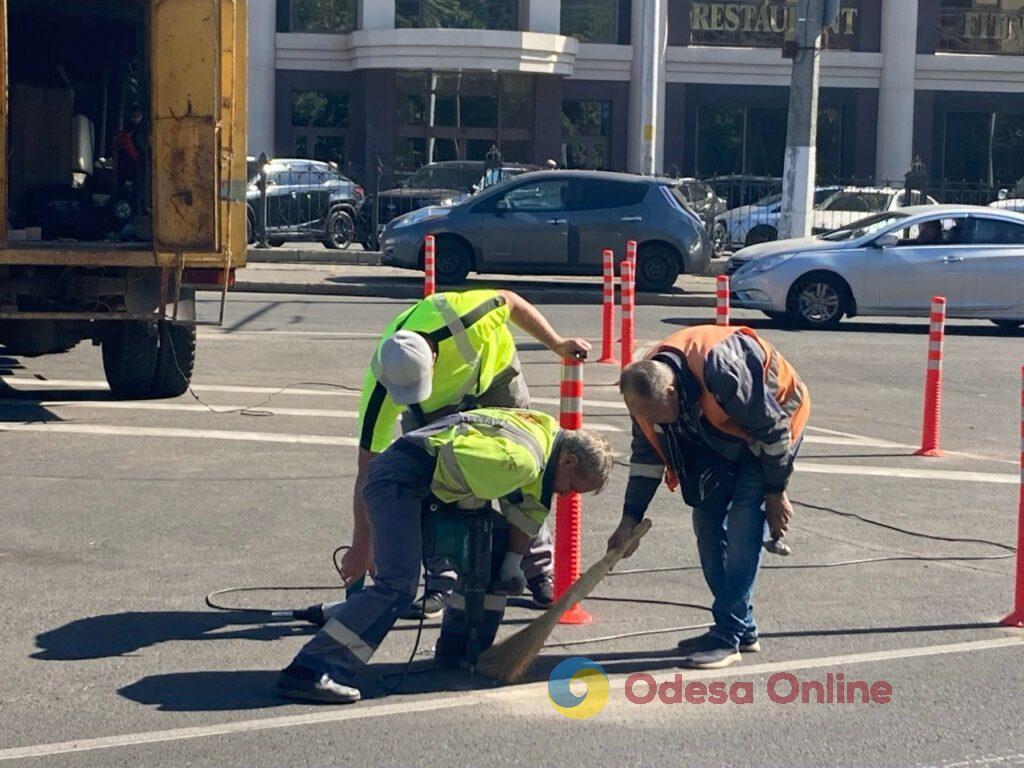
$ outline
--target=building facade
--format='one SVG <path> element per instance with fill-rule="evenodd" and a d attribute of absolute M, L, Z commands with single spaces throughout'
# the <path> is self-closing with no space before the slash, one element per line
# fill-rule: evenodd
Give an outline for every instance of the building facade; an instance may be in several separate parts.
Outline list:
<path fill-rule="evenodd" d="M 565 166 L 636 171 L 641 140 L 639 48 L 643 0 L 250 0 L 250 153 L 327 158 L 363 172 L 378 165 L 407 171 L 434 160 L 482 159 L 494 145 L 506 160 L 541 164 L 550 158 Z M 819 178 L 901 179 L 918 156 L 936 180 L 999 185 L 1024 177 L 1024 0 L 843 0 L 838 20 L 826 33 L 822 58 L 818 153 Z M 662 85 L 657 94 L 656 166 L 682 175 L 782 175 L 790 63 L 780 52 L 795 23 L 795 0 L 661 0 Z"/>

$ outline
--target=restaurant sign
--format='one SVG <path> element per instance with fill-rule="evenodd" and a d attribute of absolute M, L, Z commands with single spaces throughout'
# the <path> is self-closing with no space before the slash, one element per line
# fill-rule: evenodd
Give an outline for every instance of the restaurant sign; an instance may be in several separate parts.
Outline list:
<path fill-rule="evenodd" d="M 691 4 L 690 20 L 691 44 L 766 47 L 780 47 L 784 41 L 795 37 L 797 10 L 796 2 L 786 2 L 765 0 L 761 2 L 695 2 Z M 825 31 L 825 46 L 831 48 L 851 48 L 857 28 L 859 8 L 843 5 L 835 22 Z"/>

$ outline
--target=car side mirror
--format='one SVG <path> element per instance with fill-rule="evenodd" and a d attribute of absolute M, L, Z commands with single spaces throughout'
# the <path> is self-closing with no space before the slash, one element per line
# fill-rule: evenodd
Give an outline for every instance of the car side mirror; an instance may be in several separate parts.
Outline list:
<path fill-rule="evenodd" d="M 499 199 L 495 205 L 495 213 L 499 216 L 504 215 L 509 209 L 508 203 L 506 199 Z"/>
<path fill-rule="evenodd" d="M 1009 190 L 1005 188 L 999 190 L 997 196 L 1000 201 L 1007 199 L 1009 195 Z"/>
<path fill-rule="evenodd" d="M 894 233 L 885 233 L 877 238 L 874 242 L 874 246 L 877 248 L 890 248 L 896 246 L 901 241 L 898 235 Z"/>

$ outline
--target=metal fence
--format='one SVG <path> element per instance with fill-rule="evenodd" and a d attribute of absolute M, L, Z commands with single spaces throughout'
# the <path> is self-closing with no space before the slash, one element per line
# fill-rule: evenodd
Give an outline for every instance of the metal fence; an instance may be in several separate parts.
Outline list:
<path fill-rule="evenodd" d="M 911 177 L 891 180 L 865 178 L 819 179 L 815 191 L 811 231 L 818 234 L 846 226 L 869 216 L 902 207 L 940 203 L 980 205 L 986 206 L 1003 196 L 1016 194 L 1013 190 L 974 182 L 930 181 L 925 174 L 918 172 Z M 782 199 L 782 179 L 769 177 L 723 176 L 701 179 L 711 188 L 718 199 L 718 211 L 708 229 L 718 254 L 778 238 Z"/>

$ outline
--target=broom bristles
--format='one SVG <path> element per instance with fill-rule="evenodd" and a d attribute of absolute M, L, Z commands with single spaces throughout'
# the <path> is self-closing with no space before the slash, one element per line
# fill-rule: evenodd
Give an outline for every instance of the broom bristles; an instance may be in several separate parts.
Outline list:
<path fill-rule="evenodd" d="M 483 652 L 478 659 L 476 670 L 487 677 L 507 683 L 513 683 L 520 679 L 532 665 L 564 612 L 590 594 L 622 558 L 624 554 L 649 531 L 651 524 L 649 520 L 643 520 L 622 547 L 608 551 L 602 559 L 595 563 L 547 610 L 524 628 Z"/>

